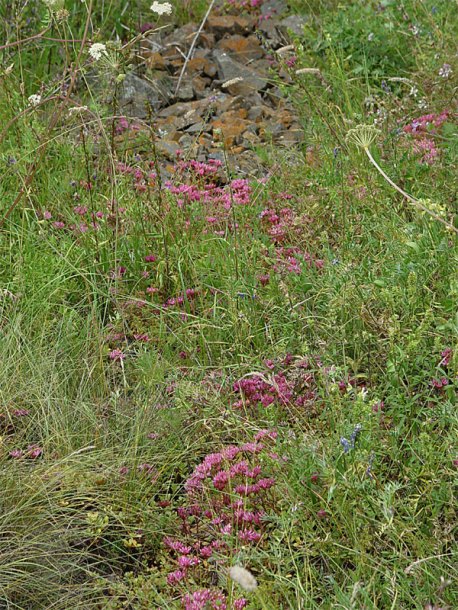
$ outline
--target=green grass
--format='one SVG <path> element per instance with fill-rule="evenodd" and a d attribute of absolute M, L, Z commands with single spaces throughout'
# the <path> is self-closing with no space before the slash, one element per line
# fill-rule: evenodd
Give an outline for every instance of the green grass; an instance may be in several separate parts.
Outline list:
<path fill-rule="evenodd" d="M 296 154 L 270 146 L 261 151 L 273 174 L 266 185 L 253 180 L 249 205 L 236 205 L 213 230 L 204 218 L 214 213 L 198 201 L 180 208 L 174 196 L 153 181 L 141 192 L 116 164 L 121 161 L 148 173 L 154 157 L 147 129 L 136 136 L 140 157 L 134 157 L 124 136 L 111 139 L 111 108 L 103 105 L 96 90 L 77 93 L 93 114 L 62 114 L 51 134 L 47 126 L 58 101 L 24 113 L 28 96 L 40 92 L 43 99 L 57 92 L 66 56 L 74 62 L 79 45 L 42 41 L 6 49 L 1 60 L 0 118 L 7 128 L 0 143 L 0 206 L 2 218 L 25 182 L 45 142 L 47 148 L 25 193 L 0 228 L 0 478 L 0 607 L 17 610 L 181 608 L 180 596 L 206 586 L 219 587 L 233 601 L 244 592 L 227 578 L 226 567 L 238 563 L 251 569 L 260 586 L 246 595 L 249 610 L 336 608 L 416 609 L 457 607 L 456 521 L 458 274 L 456 233 L 422 212 L 389 185 L 360 150 L 345 141 L 348 129 L 377 120 L 378 133 L 370 151 L 394 183 L 457 226 L 454 96 L 456 11 L 451 2 L 420 1 L 369 3 L 354 0 L 337 8 L 333 2 L 292 3 L 292 11 L 313 15 L 297 47 L 298 67 L 320 68 L 324 82 L 311 75 L 294 76 L 292 85 L 280 85 L 300 113 L 306 142 Z M 178 564 L 164 544 L 164 536 L 183 537 L 176 508 L 190 506 L 183 485 L 204 457 L 229 445 L 242 446 L 264 428 L 276 429 L 279 461 L 263 453 L 252 461 L 277 482 L 264 499 L 263 537 L 257 545 L 242 544 L 235 535 L 183 585 L 173 588 L 165 580 Z M 260 212 L 289 208 L 282 245 L 300 248 L 323 265 L 303 263 L 299 273 L 286 272 Z M 257 373 L 275 388 L 282 373 L 294 387 L 294 397 L 262 406 L 233 390 L 236 381 Z M 402 128 L 423 114 L 450 112 L 432 137 L 438 152 L 433 163 L 425 164 Z M 126 21 L 125 38 L 135 36 L 134 19 L 147 14 L 147 3 L 124 18 L 119 4 L 97 5 L 93 26 L 104 41 Z M 5 22 L 5 40 L 10 42 L 40 31 L 44 5 L 32 2 L 23 10 L 15 3 L 15 20 Z M 69 18 L 53 25 L 55 38 L 81 38 L 86 17 L 85 4 L 68 2 Z M 69 226 L 80 221 L 75 206 L 105 213 L 98 231 L 77 232 Z M 181 22 L 202 17 L 205 5 L 191 2 L 178 14 Z M 163 304 L 191 288 L 198 292 L 176 307 Z M 121 349 L 126 358 L 119 362 L 108 357 L 113 349 Z M 451 64 L 451 78 L 438 75 L 443 64 Z M 312 389 L 313 397 L 300 406 L 295 400 Z M 30 458 L 31 444 L 42 448 L 41 456 Z M 444 378 L 448 384 L 436 389 L 431 381 Z M 302 358 L 310 361 L 307 370 L 295 366 Z M 197 533 L 205 540 L 208 532 L 202 525 Z M 122 56 L 120 73 L 131 58 Z M 209 503 L 214 489 L 200 500 Z M 116 206 L 126 209 L 115 219 Z"/>

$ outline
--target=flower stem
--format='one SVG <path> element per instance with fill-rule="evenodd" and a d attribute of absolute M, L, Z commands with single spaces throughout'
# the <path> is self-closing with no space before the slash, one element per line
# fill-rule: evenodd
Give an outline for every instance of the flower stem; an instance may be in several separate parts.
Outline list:
<path fill-rule="evenodd" d="M 378 164 L 373 157 L 367 146 L 363 148 L 369 159 L 372 164 L 387 182 L 396 190 L 417 207 L 430 216 L 444 225 L 449 229 L 458 234 L 458 229 L 453 225 L 445 220 L 435 213 L 430 210 L 419 201 L 399 187 L 396 183 L 394 183 L 391 179 Z"/>

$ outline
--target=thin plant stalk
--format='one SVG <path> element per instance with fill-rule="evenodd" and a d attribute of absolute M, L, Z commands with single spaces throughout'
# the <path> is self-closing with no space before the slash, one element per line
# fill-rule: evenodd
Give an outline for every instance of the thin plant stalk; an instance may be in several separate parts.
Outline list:
<path fill-rule="evenodd" d="M 458 229 L 453 225 L 445 220 L 435 213 L 430 210 L 419 201 L 406 192 L 393 181 L 384 171 L 375 160 L 368 147 L 364 146 L 363 148 L 370 161 L 380 174 L 389 184 L 409 201 L 424 212 L 447 227 L 449 229 L 458 234 Z"/>

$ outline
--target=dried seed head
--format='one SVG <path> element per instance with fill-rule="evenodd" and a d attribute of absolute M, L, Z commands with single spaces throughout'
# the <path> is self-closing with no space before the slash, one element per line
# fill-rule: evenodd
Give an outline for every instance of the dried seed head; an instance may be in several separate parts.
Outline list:
<path fill-rule="evenodd" d="M 225 82 L 221 85 L 223 89 L 224 88 L 227 88 L 244 80 L 242 77 L 236 77 L 234 78 L 229 80 Z"/>
<path fill-rule="evenodd" d="M 258 584 L 255 578 L 250 571 L 240 566 L 234 566 L 230 568 L 229 573 L 230 578 L 235 582 L 243 589 L 248 592 L 253 591 L 257 588 Z"/>
<path fill-rule="evenodd" d="M 371 125 L 359 125 L 354 128 L 349 130 L 346 136 L 346 141 L 355 144 L 358 148 L 368 149 L 372 143 L 376 138 L 380 132 L 375 126 Z"/>

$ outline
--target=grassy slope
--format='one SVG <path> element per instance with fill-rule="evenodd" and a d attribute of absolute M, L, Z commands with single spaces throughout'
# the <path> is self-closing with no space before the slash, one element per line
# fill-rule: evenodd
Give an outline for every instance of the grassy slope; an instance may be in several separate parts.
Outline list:
<path fill-rule="evenodd" d="M 254 184 L 249 206 L 240 206 L 225 221 L 223 236 L 204 231 L 206 211 L 197 203 L 182 209 L 153 185 L 143 193 L 132 188 L 132 177 L 108 173 L 112 159 L 96 123 L 87 124 L 85 155 L 77 116 L 60 123 L 28 193 L 2 228 L 1 241 L 1 314 L 0 561 L 0 606 L 10 608 L 176 608 L 182 591 L 169 587 L 164 578 L 176 565 L 164 548 L 163 535 L 179 535 L 175 508 L 184 504 L 183 484 L 204 456 L 228 444 L 246 443 L 261 428 L 278 429 L 277 452 L 288 459 L 279 465 L 266 458 L 262 466 L 277 479 L 267 504 L 268 516 L 260 545 L 242 545 L 235 537 L 222 555 L 226 566 L 239 561 L 253 570 L 261 586 L 247 597 L 251 608 L 413 608 L 457 606 L 455 530 L 456 424 L 457 253 L 455 236 L 439 223 L 424 217 L 385 183 L 362 153 L 344 143 L 348 128 L 375 120 L 372 108 L 384 108 L 373 153 L 392 179 L 413 195 L 437 202 L 456 215 L 455 188 L 456 143 L 451 115 L 434 137 L 439 153 L 433 165 L 420 164 L 410 139 L 400 136 L 398 129 L 422 114 L 453 109 L 453 79 L 438 76 L 442 63 L 453 64 L 453 3 L 409 0 L 402 9 L 388 1 L 380 12 L 369 2 L 349 2 L 336 11 L 332 2 L 306 5 L 315 15 L 300 42 L 297 67 L 320 67 L 330 90 L 312 76 L 302 76 L 285 90 L 302 112 L 306 141 L 301 155 L 274 148 L 261 151 L 272 164 L 273 176 L 266 185 Z M 265 360 L 273 360 L 274 374 L 297 375 L 283 362 L 286 354 L 309 359 L 315 398 L 301 407 L 294 403 L 232 407 L 239 398 L 232 383 L 250 373 L 272 374 Z M 31 113 L 14 123 L 1 144 L 2 177 L 0 198 L 5 211 L 21 185 L 46 129 L 47 111 Z M 38 65 L 30 47 L 9 55 L 3 69 L 14 61 L 14 72 L 3 77 L 0 105 L 2 124 L 17 116 L 43 81 L 45 96 L 55 85 L 47 72 L 50 44 L 41 43 Z M 260 212 L 272 207 L 293 209 L 293 220 L 286 223 L 284 245 L 297 245 L 325 263 L 321 268 L 303 263 L 300 274 L 279 271 L 274 246 Z M 106 212 L 106 203 L 114 198 L 126 210 L 117 225 L 103 220 L 100 231 L 81 234 L 53 228 L 53 221 L 76 222 L 75 204 Z M 123 152 L 124 140 L 120 138 L 117 155 L 125 162 L 145 168 L 153 156 L 147 138 L 140 142 L 142 161 Z M 198 289 L 198 296 L 178 307 L 157 307 L 188 288 Z M 11 458 L 10 452 L 35 443 L 44 450 L 40 458 Z M 353 449 L 345 453 L 340 438 L 349 438 L 358 423 L 362 427 Z M 209 563 L 188 587 L 189 591 L 209 583 Z M 108 35 L 120 16 L 112 12 L 99 19 Z M 127 356 L 121 363 L 107 357 L 117 347 Z M 128 341 L 113 342 L 106 338 L 115 332 L 127 334 Z M 430 380 L 446 377 L 449 385 L 436 390 Z M 441 351 L 455 347 L 454 356 L 445 365 Z M 72 15 L 75 36 L 84 13 Z M 89 177 L 95 184 L 91 192 L 78 184 Z M 41 218 L 34 210 L 50 210 L 52 221 Z M 111 271 L 123 266 L 127 273 L 114 280 Z M 159 294 L 145 297 L 147 285 L 157 286 Z M 131 301 L 146 298 L 148 305 L 139 310 Z M 132 338 L 143 332 L 150 336 L 148 344 Z M 154 481 L 138 465 L 152 465 Z M 223 574 L 220 586 L 235 595 Z M 158 258 L 152 265 L 143 259 L 152 252 Z M 20 78 L 25 78 L 26 94 L 20 95 Z M 147 266 L 152 273 L 148 281 L 140 275 Z M 110 111 L 92 104 L 101 117 Z M 259 282 L 262 274 L 270 275 L 267 286 Z"/>

